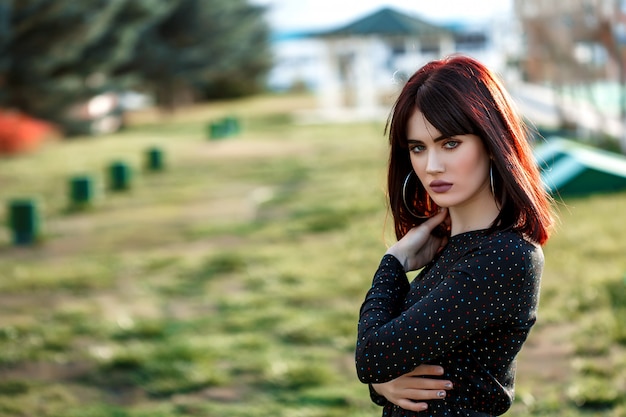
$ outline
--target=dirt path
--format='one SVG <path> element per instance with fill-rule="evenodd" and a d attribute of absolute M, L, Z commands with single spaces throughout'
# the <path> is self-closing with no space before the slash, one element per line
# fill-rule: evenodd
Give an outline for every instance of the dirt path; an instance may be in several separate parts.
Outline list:
<path fill-rule="evenodd" d="M 542 326 L 533 330 L 518 357 L 517 385 L 537 398 L 544 394 L 541 390 L 547 387 L 562 387 L 570 381 L 573 375 L 572 363 L 573 353 L 572 336 L 576 329 L 576 325 L 569 323 L 560 323 Z"/>

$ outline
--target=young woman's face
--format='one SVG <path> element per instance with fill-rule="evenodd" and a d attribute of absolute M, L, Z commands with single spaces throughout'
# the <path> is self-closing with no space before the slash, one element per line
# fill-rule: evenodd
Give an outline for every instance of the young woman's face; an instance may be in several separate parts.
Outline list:
<path fill-rule="evenodd" d="M 439 131 L 429 123 L 420 111 L 416 110 L 408 121 L 407 138 L 412 166 L 419 179 L 435 203 L 441 207 L 454 208 L 459 208 L 472 206 L 477 207 L 486 202 L 494 199 L 491 195 L 489 174 L 490 160 L 482 141 L 478 136 L 470 134 L 450 137 L 443 137 Z"/>

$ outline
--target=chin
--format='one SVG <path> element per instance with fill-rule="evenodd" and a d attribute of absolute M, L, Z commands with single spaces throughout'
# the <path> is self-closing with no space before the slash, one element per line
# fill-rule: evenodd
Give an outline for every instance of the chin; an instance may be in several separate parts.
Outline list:
<path fill-rule="evenodd" d="M 444 208 L 448 208 L 448 209 L 453 207 L 456 205 L 455 202 L 448 198 L 443 198 L 439 197 L 441 198 L 433 199 L 433 200 L 438 207 Z"/>

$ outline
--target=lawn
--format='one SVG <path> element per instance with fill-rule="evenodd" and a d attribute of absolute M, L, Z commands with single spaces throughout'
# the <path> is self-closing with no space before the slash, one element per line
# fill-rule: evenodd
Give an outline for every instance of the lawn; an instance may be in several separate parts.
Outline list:
<path fill-rule="evenodd" d="M 42 239 L 33 247 L 14 247 L 4 216 L 0 221 L 0 416 L 73 417 L 205 416 L 218 417 L 360 417 L 380 415 L 380 410 L 369 402 L 366 388 L 356 380 L 353 358 L 358 308 L 393 229 L 385 209 L 384 194 L 386 151 L 383 122 L 301 125 L 293 113 L 315 106 L 310 97 L 272 96 L 193 107 L 169 116 L 150 111 L 131 115 L 126 131 L 114 135 L 50 143 L 34 154 L 0 160 L 0 204 L 25 196 L 36 200 L 42 217 Z M 518 363 L 517 399 L 508 416 L 626 416 L 626 228 L 623 221 L 626 193 L 560 202 L 558 231 L 547 246 L 539 320 Z M 77 175 L 91 175 L 99 191 L 92 207 L 72 211 L 68 198 L 68 180 Z M 133 170 L 131 190 L 110 192 L 106 169 L 114 161 L 125 161 Z M 207 139 L 207 123 L 232 114 L 240 119 L 241 133 L 218 141 Z M 162 173 L 144 170 L 145 151 L 156 146 L 164 151 L 166 168 Z"/>

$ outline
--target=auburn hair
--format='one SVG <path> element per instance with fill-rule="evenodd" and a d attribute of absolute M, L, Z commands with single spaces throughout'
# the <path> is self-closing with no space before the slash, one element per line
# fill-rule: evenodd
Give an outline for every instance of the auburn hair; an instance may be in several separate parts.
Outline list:
<path fill-rule="evenodd" d="M 553 221 L 552 200 L 543 186 L 538 168 L 533 155 L 528 131 L 513 105 L 512 100 L 496 75 L 480 62 L 466 56 L 452 56 L 441 60 L 433 61 L 420 68 L 408 79 L 393 106 L 386 125 L 390 146 L 387 183 L 389 207 L 393 216 L 396 237 L 400 239 L 413 227 L 422 223 L 424 219 L 416 216 L 415 208 L 430 207 L 428 194 L 418 179 L 410 182 L 404 191 L 406 177 L 412 170 L 407 140 L 408 122 L 415 111 L 419 110 L 434 127 L 447 137 L 465 134 L 474 134 L 480 138 L 492 160 L 492 170 L 495 198 L 501 209 L 490 230 L 511 229 L 518 231 L 534 242 L 543 244 L 548 240 Z M 405 190 L 408 204 L 413 205 L 410 211 L 405 205 L 403 195 Z"/>

